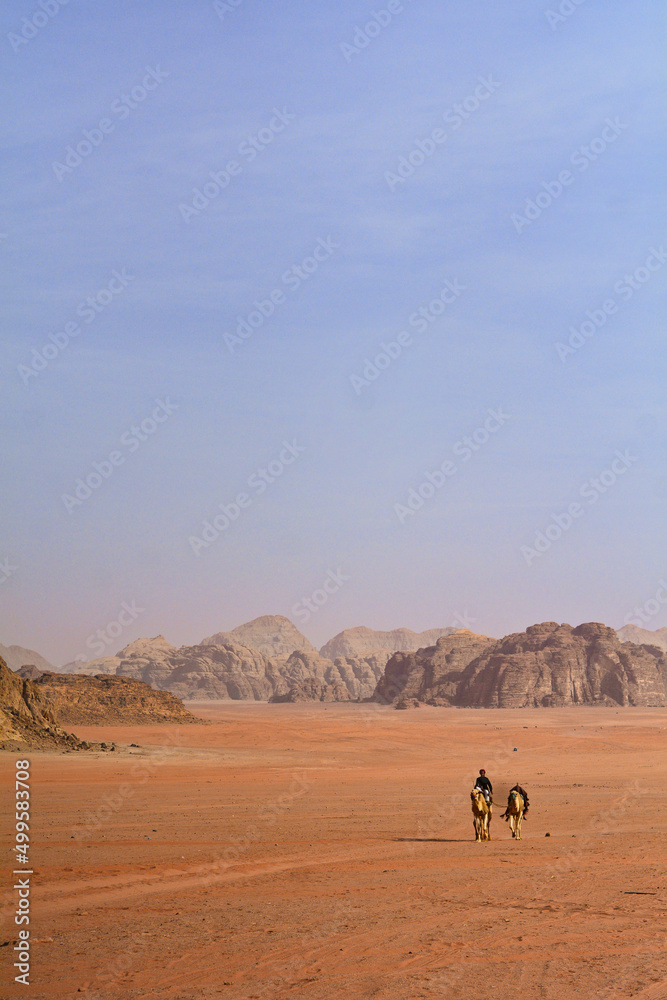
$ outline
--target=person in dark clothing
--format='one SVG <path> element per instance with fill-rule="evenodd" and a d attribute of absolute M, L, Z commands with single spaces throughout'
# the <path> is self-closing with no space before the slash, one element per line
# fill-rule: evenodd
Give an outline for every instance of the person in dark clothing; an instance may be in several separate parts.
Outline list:
<path fill-rule="evenodd" d="M 480 769 L 479 774 L 475 782 L 475 786 L 473 787 L 480 789 L 484 794 L 487 803 L 492 801 L 493 790 L 491 782 L 486 776 L 486 772 L 484 769 Z"/>
<path fill-rule="evenodd" d="M 505 812 L 501 818 L 508 819 L 508 811 L 512 792 L 518 792 L 522 797 L 524 801 L 524 810 L 523 815 L 526 819 L 529 807 L 529 801 L 528 794 L 517 782 L 510 791 L 508 795 L 508 804 Z"/>

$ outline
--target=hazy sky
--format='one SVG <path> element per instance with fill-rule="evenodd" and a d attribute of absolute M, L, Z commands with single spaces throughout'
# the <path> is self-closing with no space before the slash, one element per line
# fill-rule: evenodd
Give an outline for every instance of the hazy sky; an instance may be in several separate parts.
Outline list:
<path fill-rule="evenodd" d="M 157 2 L 44 2 L 2 6 L 5 135 L 0 247 L 4 260 L 2 423 L 5 443 L 0 571 L 1 643 L 28 645 L 59 664 L 91 650 L 93 635 L 110 654 L 138 636 L 164 633 L 173 643 L 189 643 L 262 614 L 287 614 L 317 645 L 347 626 L 427 628 L 461 623 L 496 637 L 544 620 L 667 625 L 665 522 L 667 499 L 664 319 L 667 237 L 664 215 L 665 15 L 663 3 L 442 0 Z"/>

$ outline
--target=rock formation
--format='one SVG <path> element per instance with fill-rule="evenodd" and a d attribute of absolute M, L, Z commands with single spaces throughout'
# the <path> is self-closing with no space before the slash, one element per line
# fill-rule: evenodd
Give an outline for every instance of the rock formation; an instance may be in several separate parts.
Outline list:
<path fill-rule="evenodd" d="M 363 626 L 342 631 L 324 645 L 320 651 L 321 656 L 334 660 L 338 657 L 363 656 L 369 653 L 384 651 L 394 652 L 401 651 L 412 651 L 434 644 L 440 636 L 451 634 L 458 630 L 452 627 L 428 630 L 418 633 L 406 628 L 400 628 L 389 631 L 378 631 Z"/>
<path fill-rule="evenodd" d="M 289 689 L 285 694 L 274 694 L 269 700 L 273 703 L 292 703 L 317 701 L 322 702 L 342 702 L 352 700 L 346 686 L 339 681 L 332 684 L 328 683 L 317 677 L 310 677 Z"/>
<path fill-rule="evenodd" d="M 315 692 L 315 688 L 299 688 L 302 682 L 317 679 L 338 693 L 342 700 L 362 700 L 371 697 L 389 656 L 389 652 L 337 658 L 335 662 L 320 656 L 314 648 L 294 650 L 288 655 L 269 656 L 257 649 L 229 641 L 216 644 L 209 642 L 194 646 L 175 647 L 160 636 L 153 639 L 138 639 L 113 656 L 77 666 L 78 675 L 110 675 L 143 681 L 158 690 L 169 691 L 184 700 L 270 700 L 274 695 L 285 696 L 294 688 L 296 697 L 302 699 L 307 691 Z"/>
<path fill-rule="evenodd" d="M 313 653 L 318 652 L 314 647 L 287 617 L 279 616 L 263 616 L 235 628 L 229 632 L 217 633 L 202 640 L 200 645 L 222 645 L 233 643 L 250 647 L 270 657 L 288 656 L 295 650 L 303 650 Z"/>
<path fill-rule="evenodd" d="M 372 699 L 387 704 L 403 700 L 415 699 L 433 704 L 452 705 L 457 703 L 457 693 L 466 667 L 484 652 L 495 645 L 497 640 L 472 633 L 468 630 L 459 630 L 437 640 L 435 645 L 412 652 L 397 652 L 390 658 Z"/>
<path fill-rule="evenodd" d="M 651 645 L 655 646 L 667 652 L 667 627 L 652 631 L 630 624 L 616 631 L 622 642 L 630 642 L 641 645 Z"/>
<path fill-rule="evenodd" d="M 86 749 L 89 745 L 63 730 L 58 723 L 48 700 L 33 680 L 23 678 L 9 669 L 4 660 L 0 656 L 0 749 L 22 752 L 28 749 Z"/>
<path fill-rule="evenodd" d="M 17 670 L 21 667 L 27 664 L 32 664 L 43 670 L 55 670 L 54 666 L 38 653 L 33 650 L 16 645 L 4 646 L 0 643 L 0 656 L 11 670 Z"/>
<path fill-rule="evenodd" d="M 95 676 L 40 672 L 34 677 L 35 667 L 23 667 L 19 674 L 25 677 L 29 673 L 33 676 L 35 687 L 59 723 L 66 725 L 119 725 L 128 724 L 137 725 L 166 723 L 197 724 L 203 721 L 186 710 L 181 701 L 169 692 L 155 690 L 145 683 L 122 676 L 99 675 Z"/>
<path fill-rule="evenodd" d="M 319 655 L 295 651 L 279 669 L 282 679 L 270 701 L 330 700 L 348 701 L 369 699 L 373 693 L 389 656 L 389 652 L 358 656 L 338 657 L 334 662 Z M 316 680 L 320 686 L 311 683 Z M 334 697 L 335 692 L 340 696 Z"/>
<path fill-rule="evenodd" d="M 514 708 L 587 704 L 667 706 L 667 654 L 656 647 L 621 642 L 613 629 L 598 623 L 586 623 L 575 628 L 547 621 L 497 641 L 467 633 L 460 633 L 439 639 L 435 646 L 412 653 L 395 654 L 388 663 L 373 700 L 395 703 L 401 699 L 415 698 L 422 702 L 470 707 Z"/>

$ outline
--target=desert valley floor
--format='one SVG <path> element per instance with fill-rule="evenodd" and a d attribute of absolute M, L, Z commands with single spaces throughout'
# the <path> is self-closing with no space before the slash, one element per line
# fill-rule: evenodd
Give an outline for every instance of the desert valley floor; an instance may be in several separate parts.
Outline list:
<path fill-rule="evenodd" d="M 304 1000 L 411 1000 L 415 998 L 606 998 L 667 996 L 667 951 L 665 810 L 667 806 L 667 715 L 664 709 L 579 708 L 511 711 L 428 708 L 404 712 L 373 705 L 276 705 L 222 702 L 187 706 L 211 722 L 207 726 L 73 727 L 80 738 L 117 743 L 115 752 L 1 754 L 3 816 L 13 813 L 14 761 L 26 755 L 31 760 L 33 897 L 30 929 L 33 947 L 31 987 L 7 985 L 0 996 L 41 999 L 132 1000 L 136 998 Z M 469 795 L 478 768 L 484 766 L 494 783 L 495 803 L 491 843 L 474 843 Z M 517 779 L 529 789 L 532 809 L 517 843 L 500 817 L 509 788 Z M 11 983 L 14 892 L 4 892 L 3 983 Z M 7 888 L 13 863 L 11 831 L 2 824 Z"/>

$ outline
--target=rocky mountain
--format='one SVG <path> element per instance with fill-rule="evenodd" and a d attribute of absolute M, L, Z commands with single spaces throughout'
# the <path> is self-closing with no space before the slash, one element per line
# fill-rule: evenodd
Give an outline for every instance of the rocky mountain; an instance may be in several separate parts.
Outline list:
<path fill-rule="evenodd" d="M 52 707 L 44 694 L 32 680 L 23 678 L 8 668 L 4 660 L 0 657 L 0 749 L 22 752 L 28 749 L 86 749 L 89 745 L 71 734 L 66 733 L 57 722 Z"/>
<path fill-rule="evenodd" d="M 17 670 L 24 665 L 28 664 L 32 664 L 36 666 L 41 670 L 55 670 L 54 666 L 36 651 L 16 645 L 6 646 L 0 644 L 0 656 L 11 670 Z"/>
<path fill-rule="evenodd" d="M 284 677 L 269 701 L 335 700 L 342 701 L 367 699 L 371 697 L 380 678 L 390 654 L 386 652 L 359 656 L 337 657 L 335 662 L 321 656 L 301 651 L 295 651 L 280 669 Z M 295 679 L 296 674 L 302 675 Z"/>
<path fill-rule="evenodd" d="M 158 656 L 168 651 L 177 649 L 161 635 L 151 638 L 139 638 L 129 644 L 114 655 L 103 657 L 90 661 L 73 661 L 61 667 L 58 673 L 67 674 L 87 674 L 92 676 L 99 674 L 116 674 L 120 663 L 129 658 L 138 656 L 149 658 L 154 654 Z"/>
<path fill-rule="evenodd" d="M 340 682 L 328 683 L 317 677 L 310 677 L 292 687 L 285 694 L 275 694 L 269 699 L 273 703 L 293 703 L 317 701 L 322 702 L 341 702 L 353 700 L 350 695 L 345 685 Z"/>
<path fill-rule="evenodd" d="M 646 645 L 653 645 L 667 652 L 667 627 L 652 631 L 630 624 L 616 631 L 622 642 L 631 642 L 635 644 Z"/>
<path fill-rule="evenodd" d="M 314 647 L 287 617 L 279 616 L 263 616 L 237 627 L 229 632 L 217 633 L 202 640 L 200 645 L 224 645 L 228 643 L 238 644 L 252 648 L 270 657 L 288 656 L 295 650 L 305 650 L 312 653 L 318 652 Z"/>
<path fill-rule="evenodd" d="M 448 635 L 440 637 L 434 645 L 411 652 L 397 652 L 390 658 L 372 699 L 387 704 L 410 699 L 445 705 L 457 704 L 457 696 L 465 668 L 478 657 L 496 644 L 497 640 L 465 630 L 458 630 Z"/>
<path fill-rule="evenodd" d="M 414 698 L 421 702 L 469 707 L 514 708 L 587 704 L 667 706 L 667 655 L 655 646 L 637 645 L 621 641 L 613 629 L 598 623 L 586 623 L 575 628 L 547 621 L 497 641 L 467 633 L 440 638 L 434 646 L 411 653 L 395 654 L 390 660 L 374 695 L 374 700 L 395 703 L 402 699 Z"/>
<path fill-rule="evenodd" d="M 180 700 L 169 692 L 156 691 L 144 682 L 121 676 L 100 675 L 96 676 L 66 674 L 36 671 L 34 667 L 23 667 L 18 673 L 25 678 L 30 675 L 37 690 L 58 722 L 67 725 L 103 725 L 179 723 L 197 724 L 203 721 L 187 711 Z"/>
<path fill-rule="evenodd" d="M 412 651 L 434 644 L 439 637 L 453 633 L 458 630 L 452 627 L 429 630 L 419 633 L 406 628 L 400 628 L 389 631 L 378 631 L 363 626 L 344 630 L 335 636 L 321 648 L 320 655 L 334 661 L 337 657 L 358 656 L 381 651 L 395 652 L 400 651 Z"/>
<path fill-rule="evenodd" d="M 270 657 L 256 649 L 233 642 L 214 644 L 210 643 L 176 648 L 160 637 L 153 639 L 140 639 L 127 646 L 114 657 L 107 657 L 78 667 L 78 674 L 95 675 L 104 674 L 140 680 L 161 691 L 168 691 L 184 700 L 269 700 L 275 695 L 285 695 L 305 681 L 318 678 L 324 685 L 331 685 L 348 700 L 370 698 L 382 673 L 389 654 L 370 654 L 365 657 L 338 658 L 335 663 L 319 656 L 316 650 L 295 650 L 288 656 Z"/>

